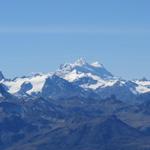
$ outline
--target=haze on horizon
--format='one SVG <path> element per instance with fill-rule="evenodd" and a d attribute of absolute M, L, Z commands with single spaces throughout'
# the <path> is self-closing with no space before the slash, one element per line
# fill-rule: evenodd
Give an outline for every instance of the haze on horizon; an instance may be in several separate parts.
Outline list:
<path fill-rule="evenodd" d="M 12 77 L 25 75 L 34 72 L 46 72 L 55 71 L 61 63 L 72 62 L 81 57 L 85 58 L 89 62 L 98 61 L 103 64 L 111 72 L 115 75 L 128 79 L 139 78 L 146 77 L 150 79 L 150 72 L 149 68 L 150 64 L 150 19 L 150 8 L 149 10 L 150 1 L 146 0 L 128 0 L 124 1 L 114 0 L 115 1 L 108 0 L 104 1 L 98 0 L 93 1 L 89 0 L 83 0 L 82 2 L 78 0 L 74 1 L 64 0 L 65 1 L 55 0 L 57 1 L 46 0 L 43 2 L 34 0 L 30 1 L 29 0 L 23 1 L 16 0 L 8 2 L 2 0 L 0 7 L 0 55 L 1 53 L 0 62 L 0 69 L 6 77 Z"/>

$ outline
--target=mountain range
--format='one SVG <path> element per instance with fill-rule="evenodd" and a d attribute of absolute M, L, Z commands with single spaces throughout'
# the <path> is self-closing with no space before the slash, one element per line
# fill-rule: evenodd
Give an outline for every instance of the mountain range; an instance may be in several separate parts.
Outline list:
<path fill-rule="evenodd" d="M 115 95 L 119 99 L 123 101 L 128 101 L 134 103 L 141 102 L 141 101 L 149 99 L 150 95 L 150 80 L 145 79 L 139 80 L 133 80 L 129 81 L 115 76 L 106 69 L 103 65 L 98 62 L 91 63 L 91 64 L 87 63 L 84 59 L 81 58 L 74 62 L 75 63 L 61 65 L 59 69 L 55 72 L 44 74 L 37 74 L 30 76 L 17 77 L 13 80 L 5 78 L 1 71 L 0 74 L 0 84 L 4 87 L 6 91 L 12 95 L 19 97 L 25 97 L 23 96 L 31 97 L 29 96 L 36 97 L 42 96 L 47 97 L 55 99 L 78 96 L 83 97 L 87 97 L 95 95 L 95 97 L 101 98 L 103 99 Z M 2 98 L 2 92 L 1 95 Z"/>
<path fill-rule="evenodd" d="M 97 62 L 92 63 L 88 63 L 82 58 L 73 63 L 60 65 L 59 70 L 45 74 L 42 73 L 29 76 L 17 77 L 13 79 L 6 79 L 1 71 L 0 74 L 0 150 L 57 150 L 78 150 L 130 150 L 150 150 L 150 144 L 150 81 L 144 78 L 139 80 L 126 80 L 114 75 L 101 64 Z"/>

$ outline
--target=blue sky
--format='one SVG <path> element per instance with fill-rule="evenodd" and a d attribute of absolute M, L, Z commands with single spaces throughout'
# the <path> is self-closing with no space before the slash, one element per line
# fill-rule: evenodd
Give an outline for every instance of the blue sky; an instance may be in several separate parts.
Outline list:
<path fill-rule="evenodd" d="M 61 63 L 68 62 L 72 62 L 82 56 L 90 62 L 95 61 L 99 61 L 114 74 L 128 79 L 135 78 L 139 78 L 144 76 L 150 79 L 150 8 L 149 10 L 150 0 L 69 0 L 26 0 L 22 1 L 18 0 L 8 0 L 4 1 L 0 0 L 0 70 L 2 70 L 7 77 L 19 76 L 33 72 L 47 72 L 56 70 Z"/>

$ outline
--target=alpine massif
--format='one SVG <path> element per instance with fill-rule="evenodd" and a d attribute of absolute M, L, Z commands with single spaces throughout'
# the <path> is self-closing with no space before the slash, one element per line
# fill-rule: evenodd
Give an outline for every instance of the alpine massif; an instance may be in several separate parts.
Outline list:
<path fill-rule="evenodd" d="M 40 97 L 38 96 L 46 97 L 54 99 L 66 98 L 67 97 L 69 98 L 78 96 L 79 97 L 84 97 L 88 98 L 92 94 L 98 98 L 98 99 L 102 99 L 107 98 L 113 95 L 118 99 L 125 102 L 141 103 L 145 100 L 149 99 L 150 93 L 150 81 L 146 79 L 129 81 L 115 76 L 111 73 L 101 64 L 97 62 L 91 63 L 93 64 L 88 64 L 85 60 L 81 58 L 72 64 L 67 64 L 61 65 L 59 69 L 55 72 L 50 73 L 46 74 L 36 74 L 32 76 L 27 77 L 27 76 L 22 77 L 18 77 L 12 80 L 10 79 L 5 79 L 1 71 L 0 74 L 0 82 L 3 86 L 7 92 L 17 97 Z"/>
<path fill-rule="evenodd" d="M 14 79 L 6 79 L 0 71 L 0 149 L 3 150 L 60 150 L 60 149 L 65 150 L 116 150 L 150 150 L 150 144 L 150 80 L 145 79 L 129 81 L 115 76 L 110 72 L 101 64 L 98 61 L 90 64 L 83 59 L 79 59 L 74 63 L 61 65 L 57 71 L 45 74 L 37 74 L 30 76 L 18 77 Z"/>

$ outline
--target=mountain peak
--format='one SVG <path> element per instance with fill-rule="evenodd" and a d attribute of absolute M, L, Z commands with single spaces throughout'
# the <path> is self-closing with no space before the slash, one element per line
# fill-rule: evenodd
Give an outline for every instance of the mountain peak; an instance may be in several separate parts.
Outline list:
<path fill-rule="evenodd" d="M 76 60 L 74 64 L 74 65 L 78 66 L 82 66 L 88 63 L 86 61 L 84 58 L 80 58 Z"/>
<path fill-rule="evenodd" d="M 86 61 L 84 57 L 83 59 L 82 57 L 78 59 L 73 63 L 68 63 L 60 65 L 60 68 L 58 69 L 62 70 L 66 69 L 64 70 L 71 70 L 77 67 L 81 67 L 85 68 L 89 67 L 94 68 L 104 68 L 103 64 L 99 63 L 98 61 L 91 63 L 91 64 Z"/>
<path fill-rule="evenodd" d="M 84 58 L 80 58 L 78 59 L 73 63 L 67 63 L 60 65 L 59 71 L 70 71 L 74 69 L 76 67 L 80 67 L 84 66 L 88 64 Z"/>
<path fill-rule="evenodd" d="M 59 69 L 59 70 L 55 73 L 59 76 L 65 79 L 70 81 L 74 81 L 80 78 L 86 77 L 88 76 L 92 76 L 94 78 L 96 76 L 98 77 L 96 78 L 101 78 L 105 79 L 112 78 L 113 76 L 110 72 L 106 70 L 104 66 L 98 62 L 91 63 L 91 64 L 85 61 L 85 59 L 81 58 L 78 59 L 78 60 L 73 63 L 69 63 L 67 64 L 61 65 Z"/>

